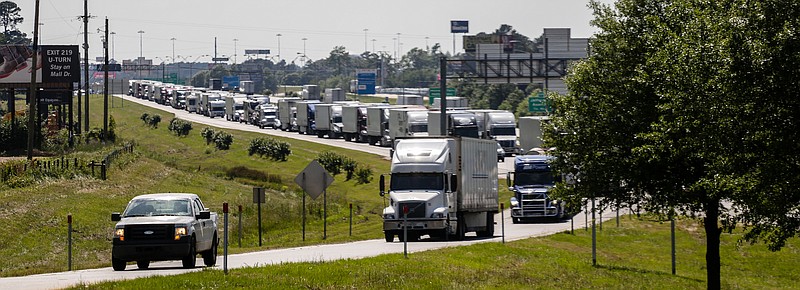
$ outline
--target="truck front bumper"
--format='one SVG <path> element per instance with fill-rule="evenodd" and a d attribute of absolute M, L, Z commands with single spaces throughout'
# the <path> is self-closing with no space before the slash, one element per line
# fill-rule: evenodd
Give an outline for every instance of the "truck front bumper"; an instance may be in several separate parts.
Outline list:
<path fill-rule="evenodd" d="M 185 257 L 189 254 L 190 244 L 190 237 L 186 236 L 177 241 L 126 241 L 122 242 L 114 238 L 112 250 L 112 257 L 125 261 L 136 261 L 140 260 L 155 261 L 177 260 Z"/>
<path fill-rule="evenodd" d="M 559 209 L 556 207 L 536 208 L 532 208 L 524 209 L 520 207 L 512 207 L 511 210 L 511 216 L 514 218 L 538 218 L 557 217 L 559 214 Z"/>
<path fill-rule="evenodd" d="M 431 230 L 441 230 L 446 228 L 446 219 L 412 219 L 407 221 L 408 230 L 413 230 L 411 231 L 420 230 L 424 231 Z M 384 231 L 395 231 L 404 229 L 404 224 L 403 220 L 384 220 Z"/>

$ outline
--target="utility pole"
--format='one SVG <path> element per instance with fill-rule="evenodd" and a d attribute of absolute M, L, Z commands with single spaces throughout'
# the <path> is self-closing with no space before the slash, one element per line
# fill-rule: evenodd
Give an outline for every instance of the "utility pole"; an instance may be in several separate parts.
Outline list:
<path fill-rule="evenodd" d="M 32 68 L 30 90 L 29 94 L 30 96 L 28 122 L 28 131 L 27 154 L 27 160 L 32 163 L 33 161 L 33 152 L 35 140 L 36 124 L 35 120 L 37 117 L 38 101 L 37 99 L 36 72 L 35 72 L 37 64 L 39 47 L 38 46 L 38 30 L 40 1 L 36 0 L 35 5 L 35 19 L 34 23 L 38 23 L 34 27 L 32 63 Z M 12 92 L 9 102 L 14 102 L 13 95 Z"/>
<path fill-rule="evenodd" d="M 84 0 L 84 13 L 83 17 L 84 27 L 84 42 L 83 44 L 84 52 L 84 104 L 83 113 L 84 131 L 89 132 L 89 89 L 90 91 L 89 82 L 88 55 L 89 44 L 88 43 L 88 24 L 89 20 L 88 5 L 88 0 Z"/>
<path fill-rule="evenodd" d="M 109 30 L 108 19 L 106 16 L 105 21 L 105 36 L 103 40 L 104 54 L 104 98 L 103 121 L 103 140 L 108 140 L 109 136 L 108 125 L 108 115 L 109 81 L 108 83 L 109 75 L 109 53 L 108 44 Z"/>
<path fill-rule="evenodd" d="M 88 23 L 89 19 L 88 8 L 88 0 L 84 0 L 84 14 L 83 18 L 84 24 L 84 42 L 83 46 L 84 50 L 84 90 L 85 94 L 84 113 L 84 128 L 86 132 L 89 132 L 89 77 L 88 54 L 89 47 L 88 40 Z"/>
<path fill-rule="evenodd" d="M 173 38 L 169 39 L 172 41 L 172 62 L 174 65 L 175 61 L 175 42 L 177 39 L 173 37 Z"/>

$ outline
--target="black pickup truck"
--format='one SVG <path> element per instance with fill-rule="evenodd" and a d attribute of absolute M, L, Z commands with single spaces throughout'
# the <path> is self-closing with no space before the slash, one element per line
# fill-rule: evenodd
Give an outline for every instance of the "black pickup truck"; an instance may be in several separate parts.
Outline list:
<path fill-rule="evenodd" d="M 115 271 L 121 271 L 125 270 L 127 263 L 135 261 L 139 269 L 147 269 L 151 261 L 182 260 L 183 268 L 195 268 L 197 253 L 201 254 L 205 265 L 210 267 L 216 264 L 218 246 L 219 242 L 217 232 L 217 214 L 208 210 L 197 195 L 184 193 L 162 193 L 137 196 L 130 201 L 123 213 L 112 213 L 112 221 L 117 221 L 114 232 L 112 254 L 112 266 Z"/>

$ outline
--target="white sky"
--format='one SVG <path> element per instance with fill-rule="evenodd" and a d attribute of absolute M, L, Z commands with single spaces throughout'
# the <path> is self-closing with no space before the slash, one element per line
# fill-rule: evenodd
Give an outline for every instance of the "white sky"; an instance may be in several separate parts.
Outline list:
<path fill-rule="evenodd" d="M 463 0 L 398 0 L 394 1 L 372 0 L 272 0 L 89 0 L 89 13 L 94 16 L 89 23 L 90 60 L 102 55 L 102 46 L 98 29 L 103 28 L 105 16 L 109 19 L 110 30 L 116 33 L 113 39 L 113 54 L 117 60 L 136 58 L 140 53 L 140 35 L 142 44 L 141 54 L 156 61 L 171 61 L 173 43 L 177 60 L 193 61 L 203 54 L 214 55 L 214 37 L 217 37 L 217 55 L 232 57 L 236 51 L 238 63 L 245 60 L 244 49 L 270 49 L 273 56 L 278 54 L 278 38 L 282 58 L 290 61 L 304 50 L 304 37 L 306 55 L 314 60 L 326 57 L 334 46 L 342 45 L 352 54 L 359 54 L 365 50 L 365 28 L 367 50 L 376 50 L 395 54 L 398 32 L 403 53 L 414 47 L 425 48 L 427 36 L 429 45 L 440 42 L 444 51 L 452 51 L 453 39 L 450 29 L 450 20 L 468 20 L 470 33 L 492 32 L 502 24 L 512 25 L 517 31 L 532 38 L 540 36 L 544 27 L 568 27 L 572 29 L 572 37 L 590 37 L 596 30 L 588 24 L 593 17 L 587 6 L 588 0 L 497 0 L 485 1 Z M 40 0 L 41 44 L 67 44 L 80 45 L 83 41 L 83 22 L 77 19 L 83 12 L 83 0 Z M 18 28 L 32 37 L 35 0 L 10 0 L 17 3 L 25 20 Z M 456 50 L 461 50 L 461 36 L 457 35 Z M 201 57 L 199 61 L 210 61 L 210 57 Z M 605 4 L 613 0 L 600 0 Z"/>

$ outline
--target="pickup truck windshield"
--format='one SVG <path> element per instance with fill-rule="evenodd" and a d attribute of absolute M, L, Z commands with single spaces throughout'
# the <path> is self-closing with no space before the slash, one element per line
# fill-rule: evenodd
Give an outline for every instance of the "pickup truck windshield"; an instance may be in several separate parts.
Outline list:
<path fill-rule="evenodd" d="M 442 174 L 438 173 L 397 173 L 392 175 L 390 189 L 394 191 L 399 190 L 442 190 L 444 187 L 444 182 Z"/>
<path fill-rule="evenodd" d="M 136 199 L 129 204 L 122 217 L 158 216 L 191 216 L 191 213 L 189 204 L 189 200 L 145 199 Z"/>

